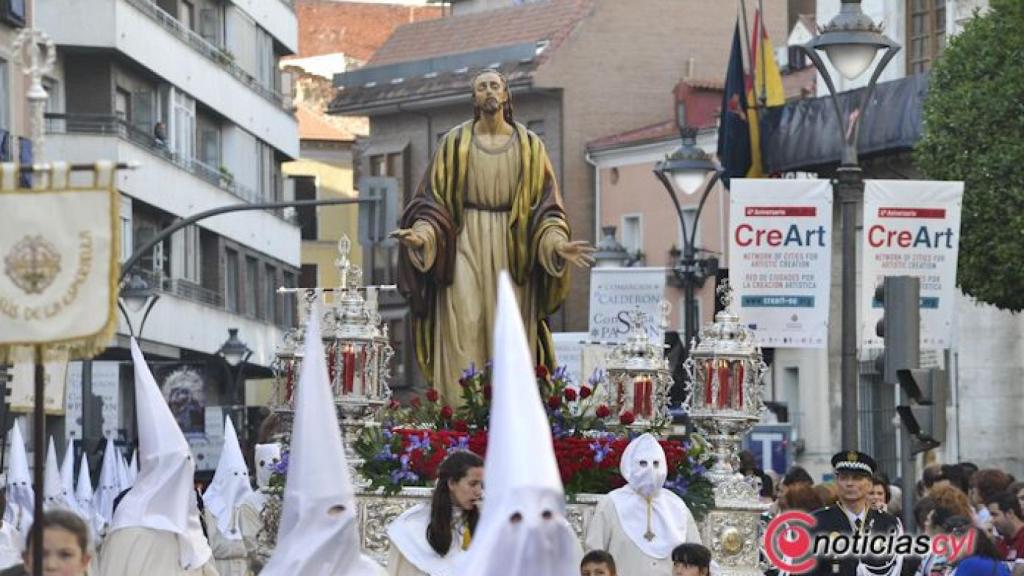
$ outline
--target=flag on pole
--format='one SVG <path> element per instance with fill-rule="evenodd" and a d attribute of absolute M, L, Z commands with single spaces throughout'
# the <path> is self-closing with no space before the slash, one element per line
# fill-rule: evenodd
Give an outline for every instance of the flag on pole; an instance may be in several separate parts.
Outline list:
<path fill-rule="evenodd" d="M 750 45 L 753 58 L 753 69 L 751 74 L 747 76 L 748 117 L 749 139 L 751 147 L 750 164 L 746 176 L 750 178 L 764 177 L 760 123 L 765 109 L 783 106 L 785 101 L 781 75 L 771 42 L 765 29 L 760 11 L 756 9 Z"/>
<path fill-rule="evenodd" d="M 737 18 L 728 64 L 720 118 L 718 137 L 718 157 L 723 169 L 723 181 L 727 186 L 731 177 L 746 177 L 751 165 L 751 134 L 748 122 L 746 89 L 740 28 L 740 22 Z"/>

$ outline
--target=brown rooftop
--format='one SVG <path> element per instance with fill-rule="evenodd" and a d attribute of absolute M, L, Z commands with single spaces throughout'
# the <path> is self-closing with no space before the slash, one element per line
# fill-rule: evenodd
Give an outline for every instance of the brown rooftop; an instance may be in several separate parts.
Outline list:
<path fill-rule="evenodd" d="M 296 117 L 298 121 L 299 135 L 301 140 L 333 141 L 340 142 L 355 142 L 356 136 L 330 123 L 318 113 L 312 110 L 308 106 L 300 104 L 296 108 Z"/>
<path fill-rule="evenodd" d="M 543 41 L 549 41 L 548 51 L 553 51 L 592 7 L 594 0 L 550 0 L 528 4 L 409 24 L 399 27 L 369 61 L 369 67 L 427 59 L 440 56 L 472 52 L 488 48 Z"/>
<path fill-rule="evenodd" d="M 397 27 L 407 24 L 442 17 L 442 8 L 435 6 L 409 6 L 324 0 L 298 0 L 296 4 L 299 26 L 299 48 L 297 57 L 306 57 L 340 52 L 361 62 L 367 62 L 388 39 Z"/>

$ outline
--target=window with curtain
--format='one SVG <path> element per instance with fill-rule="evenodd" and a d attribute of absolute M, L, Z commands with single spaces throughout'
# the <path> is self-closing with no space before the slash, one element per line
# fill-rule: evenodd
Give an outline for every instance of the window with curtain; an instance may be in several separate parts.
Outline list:
<path fill-rule="evenodd" d="M 946 0 L 907 0 L 906 10 L 907 16 L 907 74 L 918 74 L 928 71 L 934 61 L 946 46 Z"/>

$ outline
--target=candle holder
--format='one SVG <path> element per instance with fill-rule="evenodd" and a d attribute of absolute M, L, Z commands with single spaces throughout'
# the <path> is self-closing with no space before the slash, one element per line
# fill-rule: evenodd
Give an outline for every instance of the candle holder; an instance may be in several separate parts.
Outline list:
<path fill-rule="evenodd" d="M 607 376 L 606 399 L 619 419 L 629 412 L 633 417 L 632 428 L 643 430 L 664 426 L 669 420 L 669 392 L 673 383 L 667 358 L 664 353 L 664 346 L 651 341 L 647 329 L 647 314 L 638 309 L 629 313 L 630 328 L 626 341 L 615 347 L 609 355 L 606 367 Z M 663 325 L 669 309 L 668 302 L 662 302 Z"/>

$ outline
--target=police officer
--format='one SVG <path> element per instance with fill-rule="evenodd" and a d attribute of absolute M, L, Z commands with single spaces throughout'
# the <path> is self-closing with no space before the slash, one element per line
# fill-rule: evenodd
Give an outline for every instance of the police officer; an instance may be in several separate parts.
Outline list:
<path fill-rule="evenodd" d="M 816 534 L 828 535 L 833 544 L 841 537 L 845 536 L 850 547 L 863 546 L 864 538 L 872 534 L 902 534 L 902 529 L 896 517 L 886 512 L 868 508 L 867 496 L 872 486 L 872 478 L 876 469 L 876 463 L 869 455 L 853 450 L 838 453 L 832 457 L 831 462 L 834 469 L 838 491 L 837 504 L 817 510 L 813 514 L 817 521 Z M 868 549 L 864 547 L 852 552 L 848 548 L 845 555 L 820 556 L 812 576 L 894 576 L 900 573 L 902 559 L 898 556 L 872 556 L 860 553 Z M 841 545 L 839 551 L 844 552 Z"/>

